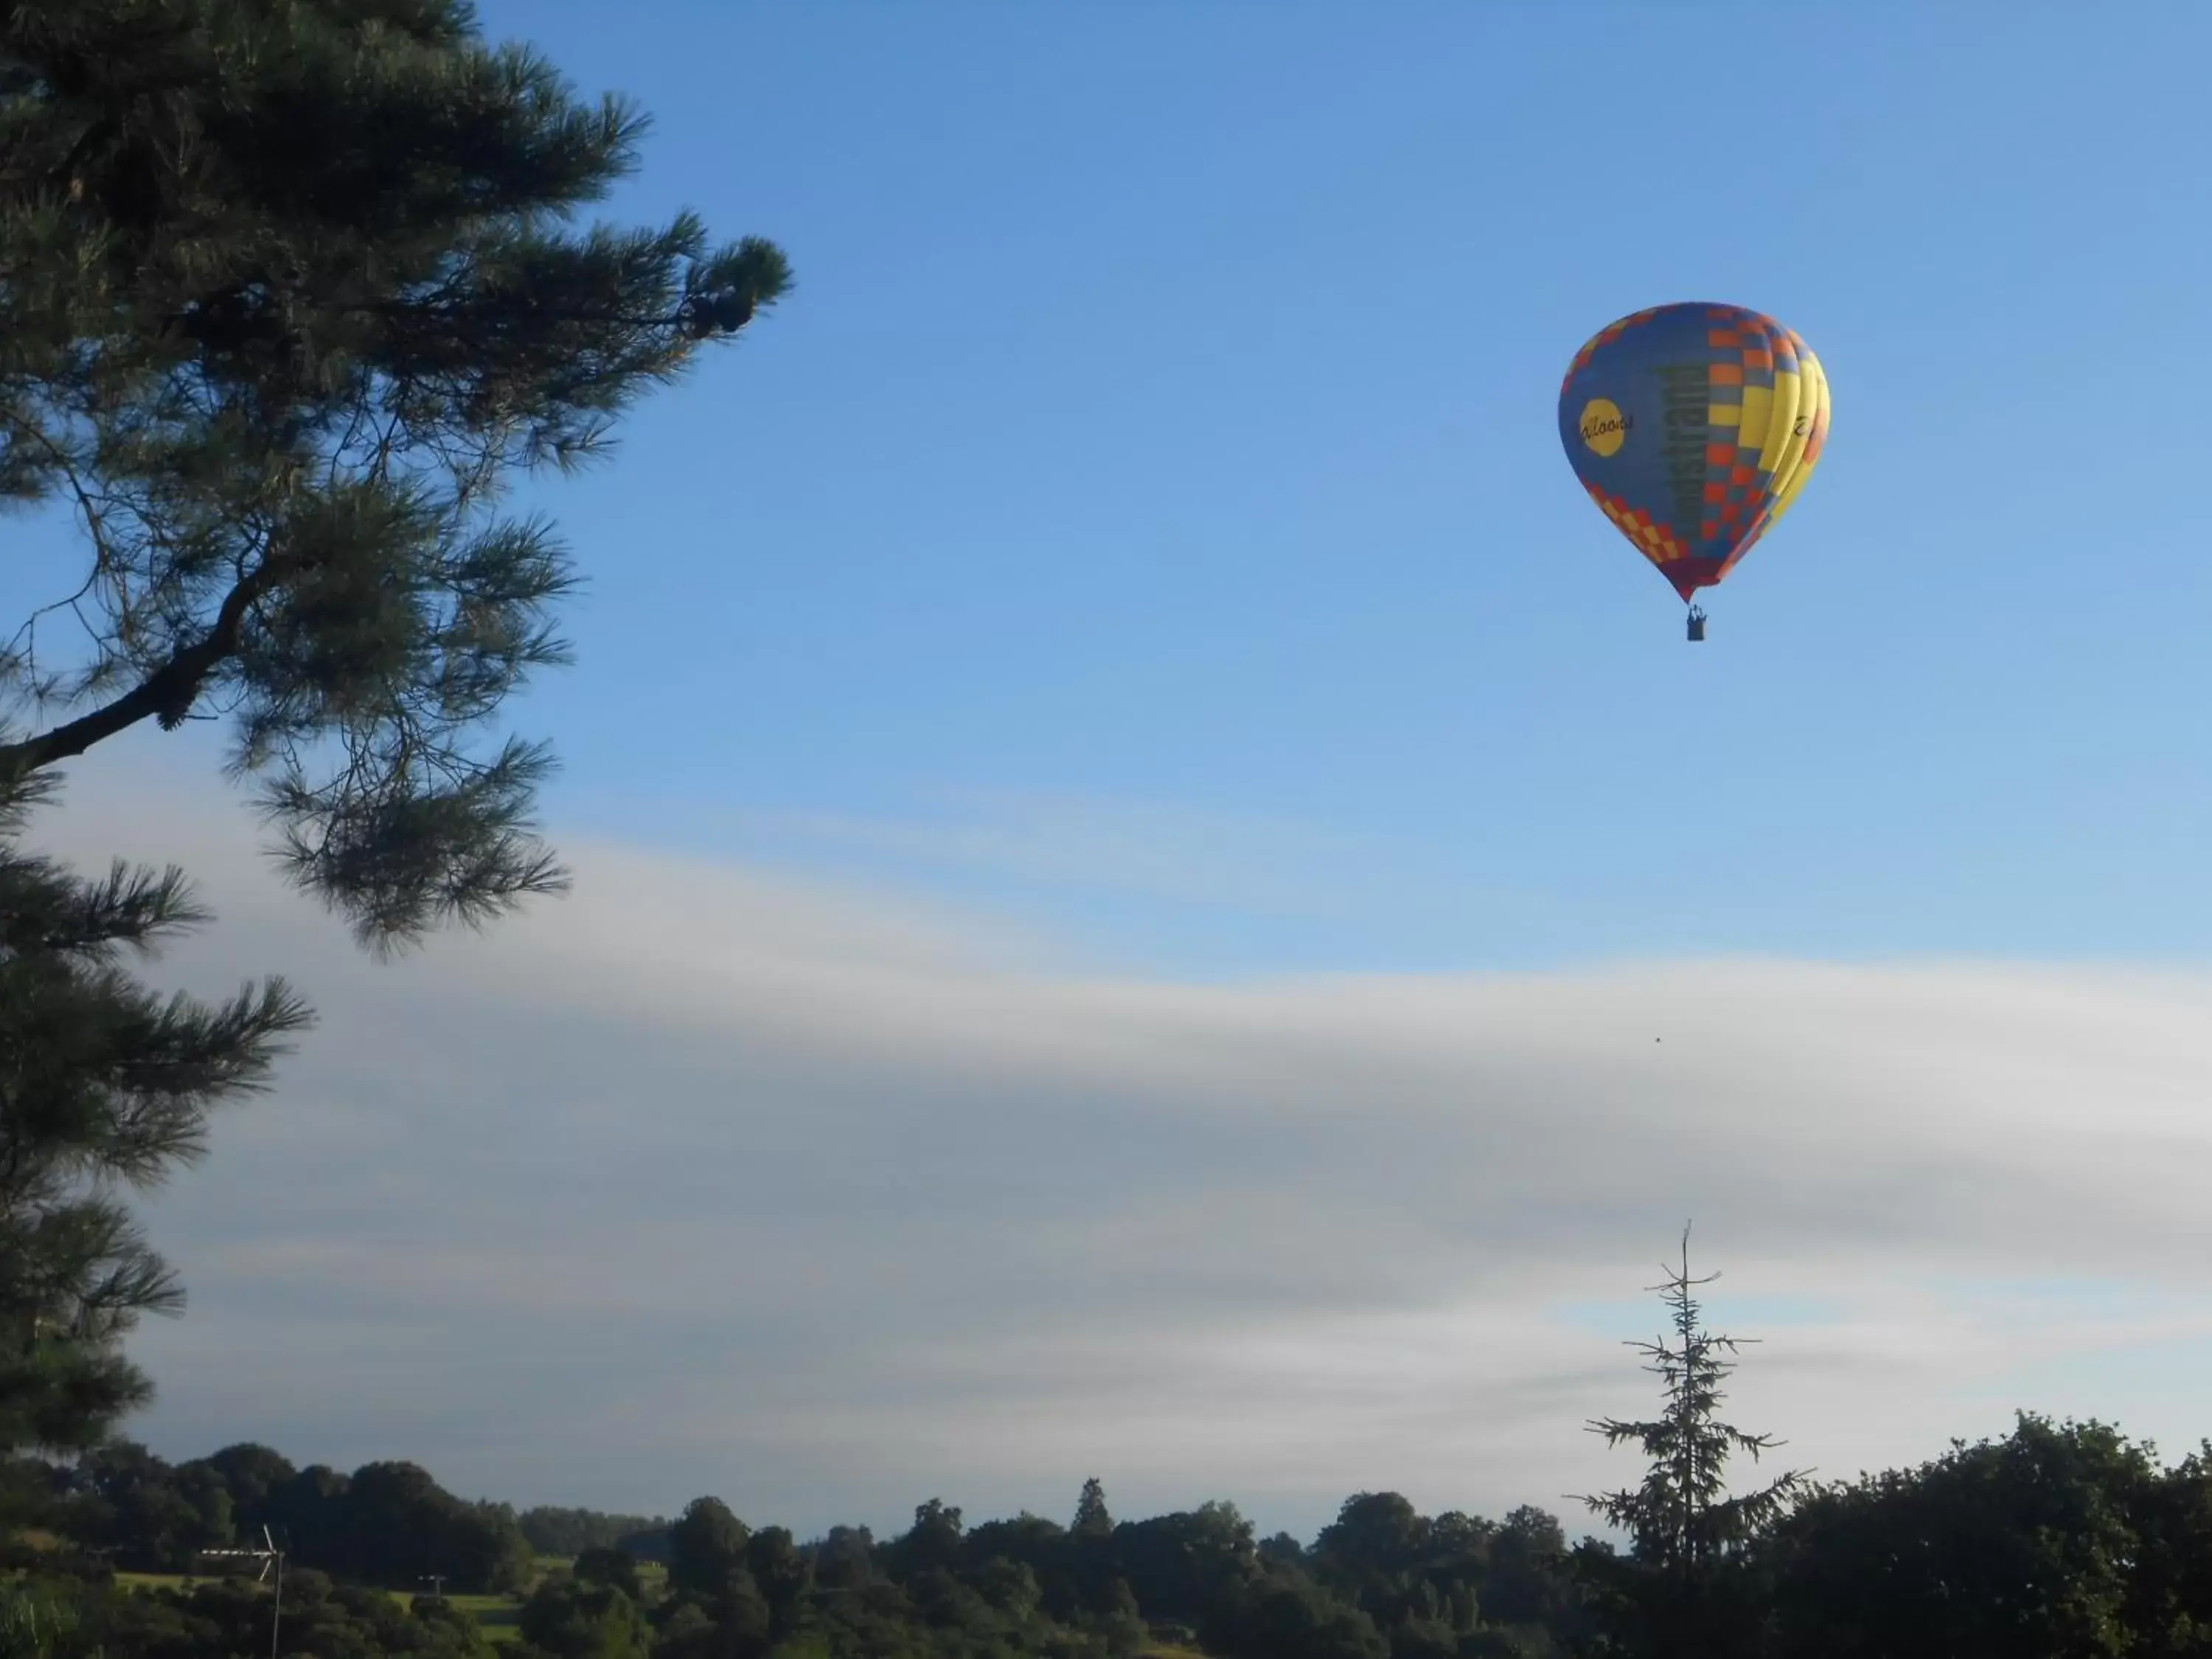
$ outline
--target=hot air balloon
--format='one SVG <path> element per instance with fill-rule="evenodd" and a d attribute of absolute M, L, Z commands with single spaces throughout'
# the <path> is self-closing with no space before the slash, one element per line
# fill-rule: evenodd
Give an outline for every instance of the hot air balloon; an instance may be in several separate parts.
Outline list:
<path fill-rule="evenodd" d="M 1692 301 L 1638 312 L 1603 329 L 1577 352 L 1563 383 L 1559 408 L 1560 437 L 1577 477 L 1594 501 L 1689 605 L 1688 637 L 1704 639 L 1705 615 L 1695 603 L 1696 590 L 1717 584 L 1794 504 L 1824 448 L 1830 417 L 1829 387 L 1819 361 L 1796 334 L 1765 315 L 1736 306 Z"/>

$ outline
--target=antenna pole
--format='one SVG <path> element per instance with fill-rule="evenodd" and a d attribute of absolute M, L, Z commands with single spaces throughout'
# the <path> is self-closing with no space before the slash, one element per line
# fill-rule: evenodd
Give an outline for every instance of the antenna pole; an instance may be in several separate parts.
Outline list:
<path fill-rule="evenodd" d="M 277 1659 L 281 1622 L 283 1566 L 283 1554 L 276 1551 L 268 1528 L 264 1523 L 264 1542 L 274 1559 L 275 1571 L 274 1601 L 272 1609 L 271 1659 Z"/>
<path fill-rule="evenodd" d="M 284 1553 L 275 1546 L 269 1528 L 264 1523 L 263 1548 L 209 1549 L 198 1552 L 199 1556 L 257 1560 L 261 1564 L 256 1582 L 267 1582 L 274 1570 L 270 1659 L 277 1659 L 281 1633 L 282 1599 Z"/>

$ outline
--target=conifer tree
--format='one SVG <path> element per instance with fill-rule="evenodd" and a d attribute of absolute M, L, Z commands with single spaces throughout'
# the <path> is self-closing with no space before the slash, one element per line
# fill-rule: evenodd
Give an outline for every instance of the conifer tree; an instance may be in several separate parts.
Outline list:
<path fill-rule="evenodd" d="M 46 779 L 33 778 L 0 790 L 0 1455 L 26 1446 L 76 1449 L 94 1444 L 116 1419 L 149 1397 L 148 1382 L 119 1352 L 119 1339 L 143 1313 L 176 1311 L 183 1299 L 173 1273 L 132 1221 L 119 1194 L 149 1188 L 203 1153 L 210 1110 L 264 1085 L 283 1036 L 307 1023 L 307 1009 L 279 980 L 246 988 L 220 1006 L 155 994 L 128 972 L 126 956 L 150 956 L 163 939 L 205 921 L 181 872 L 114 866 L 103 879 L 87 880 L 17 848 L 25 811 L 49 791 Z"/>
<path fill-rule="evenodd" d="M 1607 1612 L 1621 1650 L 1658 1659 L 1719 1659 L 1755 1650 L 1760 1619 L 1747 1577 L 1747 1549 L 1804 1487 L 1808 1472 L 1786 1472 L 1754 1492 L 1729 1496 L 1725 1469 L 1731 1455 L 1743 1453 L 1755 1461 L 1783 1443 L 1771 1436 L 1752 1434 L 1719 1419 L 1723 1379 L 1733 1370 L 1739 1346 L 1752 1341 L 1705 1331 L 1695 1291 L 1721 1275 L 1693 1279 L 1689 1273 L 1686 1225 L 1679 1267 L 1662 1267 L 1665 1281 L 1652 1288 L 1670 1307 L 1673 1341 L 1632 1342 L 1660 1380 L 1664 1406 L 1651 1420 L 1595 1419 L 1589 1426 L 1613 1447 L 1633 1442 L 1650 1462 L 1640 1486 L 1578 1498 L 1632 1538 L 1632 1553 L 1625 1559 L 1586 1544 L 1575 1553 L 1577 1565 Z"/>
<path fill-rule="evenodd" d="M 1095 1476 L 1084 1481 L 1070 1532 L 1076 1536 L 1110 1538 L 1114 1528 L 1114 1523 L 1106 1502 L 1102 1482 Z"/>
<path fill-rule="evenodd" d="M 403 945 L 449 918 L 477 923 L 563 881 L 532 824 L 535 789 L 551 763 L 544 745 L 485 735 L 507 696 L 534 671 L 566 660 L 552 614 L 576 577 L 547 524 L 500 514 L 502 488 L 532 468 L 568 468 L 604 452 L 614 416 L 774 303 L 790 283 L 783 253 L 757 237 L 717 247 L 689 212 L 656 228 L 575 227 L 573 216 L 635 167 L 644 119 L 619 98 L 586 102 L 533 51 L 487 43 L 467 0 L 0 0 L 0 501 L 66 504 L 84 538 L 82 576 L 0 640 L 0 697 L 32 712 L 32 730 L 0 740 L 0 776 L 22 776 L 71 759 L 133 726 L 228 719 L 234 772 L 255 779 L 288 870 L 380 949 Z"/>

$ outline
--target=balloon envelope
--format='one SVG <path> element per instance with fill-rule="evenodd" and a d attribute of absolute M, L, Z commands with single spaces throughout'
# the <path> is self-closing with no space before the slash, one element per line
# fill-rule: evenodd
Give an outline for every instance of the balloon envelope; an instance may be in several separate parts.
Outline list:
<path fill-rule="evenodd" d="M 1829 389 L 1820 363 L 1799 337 L 1771 318 L 1740 307 L 1697 301 L 1659 307 L 1624 318 L 1599 333 L 1578 352 L 1563 383 L 1559 410 L 1560 435 L 1574 471 L 1594 501 L 1687 602 L 1698 588 L 1718 583 L 1792 505 L 1824 448 L 1829 422 Z"/>

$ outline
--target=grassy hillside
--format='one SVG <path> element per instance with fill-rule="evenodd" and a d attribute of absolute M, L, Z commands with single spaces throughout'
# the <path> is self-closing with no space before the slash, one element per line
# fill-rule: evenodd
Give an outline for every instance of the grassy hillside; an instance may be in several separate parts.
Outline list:
<path fill-rule="evenodd" d="M 456 1595 L 448 1598 L 453 1606 L 469 1614 L 489 1638 L 495 1642 L 512 1641 L 518 1638 L 519 1604 L 509 1597 Z"/>
<path fill-rule="evenodd" d="M 469 1615 L 493 1643 L 506 1643 L 519 1639 L 520 1603 L 514 1597 L 456 1595 L 447 1597 L 453 1606 Z M 159 1574 L 118 1571 L 113 1577 L 118 1587 L 137 1589 L 183 1589 L 203 1580 L 182 1574 Z M 1207 1659 L 1197 1648 L 1171 1645 L 1151 1645 L 1144 1649 L 1139 1659 Z M 641 1575 L 652 1589 L 665 1579 L 665 1569 L 659 1564 L 641 1564 Z M 540 1573 L 567 1568 L 569 1563 L 552 1558 L 538 1558 Z M 415 1591 L 394 1589 L 386 1592 L 403 1605 L 412 1600 Z"/>
<path fill-rule="evenodd" d="M 514 1599 L 499 1595 L 467 1595 L 455 1594 L 446 1598 L 457 1608 L 467 1613 L 494 1642 L 512 1641 L 518 1637 L 519 1603 Z M 137 1589 L 183 1589 L 203 1580 L 179 1574 L 158 1574 L 117 1571 L 113 1579 L 118 1587 Z M 404 1606 L 412 1601 L 415 1591 L 393 1589 L 386 1592 Z"/>

